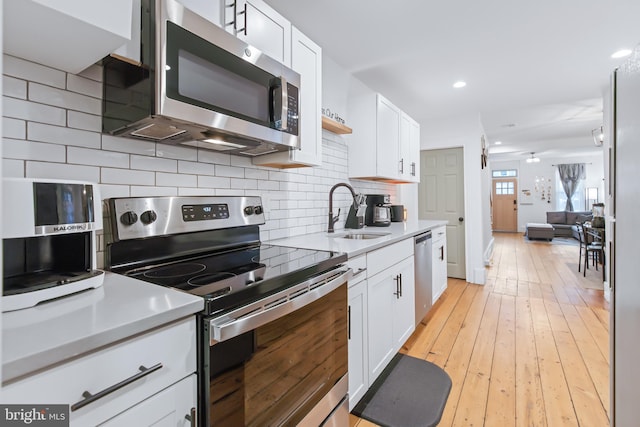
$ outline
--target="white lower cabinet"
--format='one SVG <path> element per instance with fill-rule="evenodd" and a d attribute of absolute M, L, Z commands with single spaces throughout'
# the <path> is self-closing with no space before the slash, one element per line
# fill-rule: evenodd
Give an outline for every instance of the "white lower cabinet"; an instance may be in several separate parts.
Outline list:
<path fill-rule="evenodd" d="M 192 425 L 191 418 L 195 419 L 197 392 L 197 377 L 195 373 L 188 377 L 143 401 L 101 425 L 107 427 L 137 426 L 142 427 L 187 427 Z"/>
<path fill-rule="evenodd" d="M 447 256 L 446 233 L 446 227 L 442 226 L 434 229 L 432 232 L 432 290 L 433 296 L 432 303 L 435 303 L 447 287 Z"/>
<path fill-rule="evenodd" d="M 413 247 L 413 239 L 409 238 L 374 251 L 367 253 L 368 285 L 367 283 L 368 313 L 368 367 L 369 385 L 374 381 L 415 329 L 415 293 Z"/>
<path fill-rule="evenodd" d="M 179 421 L 191 414 L 191 408 L 196 408 L 195 376 L 196 368 L 196 326 L 194 316 L 152 330 L 148 332 L 26 377 L 3 387 L 3 403 L 61 404 L 70 405 L 70 426 L 97 426 L 109 421 L 112 425 L 168 425 L 175 426 L 190 425 Z M 115 417 L 131 417 L 132 423 L 115 423 Z M 179 396 L 179 400 L 174 402 L 172 396 Z M 169 418 L 177 421 L 168 424 Z"/>
<path fill-rule="evenodd" d="M 415 329 L 414 318 L 414 291 L 415 287 L 414 278 L 414 262 L 412 256 L 396 264 L 373 277 L 368 279 L 368 348 L 369 378 L 370 384 L 375 380 Z"/>
<path fill-rule="evenodd" d="M 367 346 L 367 280 L 360 280 L 358 283 L 352 286 L 350 281 L 348 290 L 349 306 L 349 337 L 348 346 L 349 358 L 348 362 L 349 384 L 349 410 L 351 410 L 364 395 L 368 389 Z"/>

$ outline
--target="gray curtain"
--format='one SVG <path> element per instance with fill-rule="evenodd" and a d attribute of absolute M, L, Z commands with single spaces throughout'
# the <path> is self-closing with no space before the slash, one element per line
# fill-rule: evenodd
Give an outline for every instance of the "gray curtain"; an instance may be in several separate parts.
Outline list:
<path fill-rule="evenodd" d="M 565 210 L 568 211 L 574 211 L 571 199 L 577 189 L 578 181 L 586 178 L 585 169 L 585 163 L 579 163 L 577 164 L 559 164 L 558 167 L 559 174 L 567 199 Z"/>

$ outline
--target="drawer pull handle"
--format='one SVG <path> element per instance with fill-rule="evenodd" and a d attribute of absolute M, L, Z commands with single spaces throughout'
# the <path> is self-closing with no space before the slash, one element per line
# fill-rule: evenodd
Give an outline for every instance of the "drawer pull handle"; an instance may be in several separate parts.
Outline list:
<path fill-rule="evenodd" d="M 190 422 L 190 426 L 192 427 L 196 427 L 197 423 L 196 407 L 192 407 L 189 414 L 185 416 L 185 419 Z"/>
<path fill-rule="evenodd" d="M 162 368 L 163 367 L 162 363 L 159 363 L 149 368 L 142 366 L 139 367 L 139 372 L 128 378 L 101 391 L 93 395 L 88 391 L 84 391 L 82 395 L 84 399 L 70 406 L 71 411 L 77 410 L 117 390 L 142 378 Z"/>
<path fill-rule="evenodd" d="M 358 268 L 358 270 L 353 274 L 352 278 L 359 275 L 363 273 L 368 269 L 366 268 Z"/>

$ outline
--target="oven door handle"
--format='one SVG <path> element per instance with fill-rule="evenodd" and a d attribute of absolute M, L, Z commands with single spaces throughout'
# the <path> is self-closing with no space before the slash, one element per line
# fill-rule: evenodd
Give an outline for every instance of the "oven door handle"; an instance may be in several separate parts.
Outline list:
<path fill-rule="evenodd" d="M 227 340 L 271 322 L 307 305 L 323 297 L 347 282 L 352 276 L 352 268 L 333 270 L 314 277 L 261 300 L 230 312 L 222 316 L 209 320 L 210 345 Z"/>

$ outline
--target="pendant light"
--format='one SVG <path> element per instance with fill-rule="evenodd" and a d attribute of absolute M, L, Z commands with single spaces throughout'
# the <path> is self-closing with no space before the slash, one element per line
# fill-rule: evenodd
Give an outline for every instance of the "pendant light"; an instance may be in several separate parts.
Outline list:
<path fill-rule="evenodd" d="M 529 163 L 535 163 L 540 162 L 540 160 L 539 158 L 534 156 L 534 152 L 531 152 L 531 157 L 526 159 L 526 162 Z"/>

